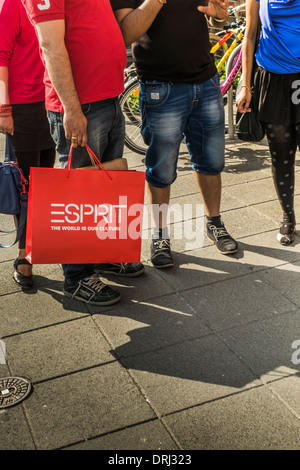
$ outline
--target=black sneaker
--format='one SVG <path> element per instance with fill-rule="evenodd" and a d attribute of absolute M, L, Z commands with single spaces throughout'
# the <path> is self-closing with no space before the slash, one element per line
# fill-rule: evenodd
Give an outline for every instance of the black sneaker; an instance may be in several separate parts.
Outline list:
<path fill-rule="evenodd" d="M 88 303 L 94 305 L 102 306 L 109 305 L 113 304 L 119 301 L 121 297 L 120 293 L 116 291 L 109 286 L 105 285 L 99 278 L 96 274 L 94 274 L 81 280 L 73 285 L 68 285 L 65 281 L 63 292 L 69 298 Z"/>
<path fill-rule="evenodd" d="M 136 277 L 144 273 L 145 269 L 143 263 L 112 263 L 108 264 L 96 264 L 94 270 L 96 274 L 114 274 L 118 276 L 127 277 Z"/>
<path fill-rule="evenodd" d="M 210 240 L 215 244 L 220 253 L 225 254 L 232 254 L 238 252 L 238 245 L 236 241 L 230 236 L 225 227 L 223 222 L 220 222 L 220 226 L 216 226 L 212 224 L 207 224 L 207 235 Z"/>
<path fill-rule="evenodd" d="M 174 264 L 170 249 L 170 239 L 152 239 L 151 252 L 151 261 L 154 267 L 159 268 L 165 268 L 174 266 Z"/>

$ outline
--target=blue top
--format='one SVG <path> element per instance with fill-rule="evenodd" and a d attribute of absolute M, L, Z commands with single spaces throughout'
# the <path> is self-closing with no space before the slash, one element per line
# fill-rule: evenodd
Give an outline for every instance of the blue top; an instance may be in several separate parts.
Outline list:
<path fill-rule="evenodd" d="M 258 48 L 256 54 L 256 60 L 258 64 L 270 72 L 280 74 L 296 73 L 300 72 L 300 0 L 259 0 L 260 4 L 261 34 Z"/>

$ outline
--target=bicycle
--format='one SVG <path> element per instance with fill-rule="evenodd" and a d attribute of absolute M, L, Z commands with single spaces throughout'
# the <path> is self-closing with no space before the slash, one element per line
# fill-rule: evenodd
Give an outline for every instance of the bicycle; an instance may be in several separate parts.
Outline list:
<path fill-rule="evenodd" d="M 227 60 L 232 52 L 243 40 L 244 35 L 244 31 L 246 26 L 245 18 L 240 18 L 240 10 L 245 9 L 246 4 L 242 2 L 242 4 L 234 8 L 229 6 L 229 11 L 230 15 L 234 15 L 235 19 L 234 21 L 225 25 L 222 30 L 215 33 L 210 33 L 210 40 L 212 47 L 210 52 L 214 54 L 216 66 L 221 80 L 223 79 L 222 70 L 225 74 Z M 233 35 L 234 39 L 232 40 Z"/>

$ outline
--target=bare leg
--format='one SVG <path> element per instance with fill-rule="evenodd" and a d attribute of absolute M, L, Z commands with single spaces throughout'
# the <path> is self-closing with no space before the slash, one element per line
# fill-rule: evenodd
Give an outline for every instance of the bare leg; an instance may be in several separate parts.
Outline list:
<path fill-rule="evenodd" d="M 150 207 L 154 225 L 155 228 L 162 228 L 166 227 L 167 221 L 167 210 L 158 211 L 152 209 L 155 204 L 157 206 L 166 205 L 165 207 L 169 205 L 170 195 L 170 187 L 163 188 L 159 188 L 152 186 L 148 183 L 146 184 L 147 195 Z"/>
<path fill-rule="evenodd" d="M 220 215 L 221 190 L 221 175 L 206 175 L 196 172 L 196 179 L 202 196 L 205 209 L 206 215 L 210 217 L 215 217 Z"/>

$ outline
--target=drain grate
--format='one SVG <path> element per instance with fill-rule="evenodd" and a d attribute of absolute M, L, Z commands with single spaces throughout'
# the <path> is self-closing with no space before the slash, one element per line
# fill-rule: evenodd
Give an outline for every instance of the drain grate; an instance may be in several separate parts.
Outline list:
<path fill-rule="evenodd" d="M 27 379 L 19 377 L 6 377 L 4 378 L 0 378 L 0 409 L 6 408 L 17 404 L 26 398 L 29 394 L 32 388 L 31 384 Z"/>

